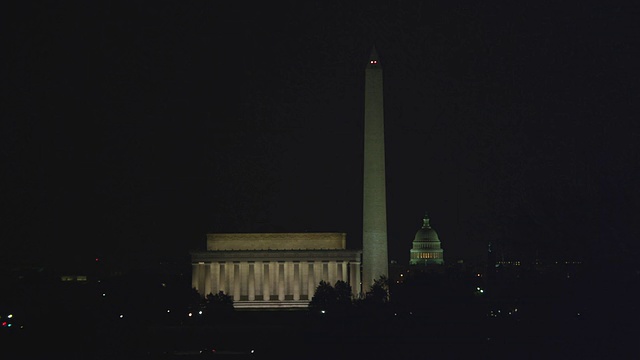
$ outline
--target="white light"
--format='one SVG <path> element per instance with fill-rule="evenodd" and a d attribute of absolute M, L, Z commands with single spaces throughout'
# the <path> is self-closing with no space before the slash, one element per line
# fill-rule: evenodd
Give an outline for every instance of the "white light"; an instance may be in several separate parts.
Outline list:
<path fill-rule="evenodd" d="M 170 311 L 171 310 L 167 309 L 167 313 L 170 313 Z"/>
<path fill-rule="evenodd" d="M 203 312 L 201 310 L 197 313 L 200 315 L 202 315 Z"/>
<path fill-rule="evenodd" d="M 103 292 L 102 297 L 105 297 L 107 295 L 104 293 Z"/>
<path fill-rule="evenodd" d="M 321 310 L 321 313 L 324 314 L 325 314 L 325 310 Z"/>
<path fill-rule="evenodd" d="M 190 312 L 188 314 L 189 317 L 192 317 L 193 314 Z"/>
<path fill-rule="evenodd" d="M 11 314 L 10 314 L 6 317 L 10 319 L 14 316 Z"/>
<path fill-rule="evenodd" d="M 123 318 L 123 316 L 125 315 L 121 314 L 120 313 L 119 318 Z"/>

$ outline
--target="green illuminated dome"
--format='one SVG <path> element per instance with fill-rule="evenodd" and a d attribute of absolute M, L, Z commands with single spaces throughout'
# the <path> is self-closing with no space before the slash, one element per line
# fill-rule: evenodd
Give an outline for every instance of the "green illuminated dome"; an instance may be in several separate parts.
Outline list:
<path fill-rule="evenodd" d="M 414 242 L 419 241 L 433 241 L 440 242 L 437 232 L 433 229 L 432 229 L 430 225 L 430 221 L 426 213 L 423 219 L 423 224 L 422 229 L 418 230 L 414 238 Z"/>
<path fill-rule="evenodd" d="M 444 263 L 443 256 L 443 252 L 438 234 L 430 225 L 430 221 L 428 215 L 424 215 L 422 228 L 417 231 L 413 241 L 413 245 L 410 251 L 410 265 L 427 265 L 434 264 L 441 265 Z"/>

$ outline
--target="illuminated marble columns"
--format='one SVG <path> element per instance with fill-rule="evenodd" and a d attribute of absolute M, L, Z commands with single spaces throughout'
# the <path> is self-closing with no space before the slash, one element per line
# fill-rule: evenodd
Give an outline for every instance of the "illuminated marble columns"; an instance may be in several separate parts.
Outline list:
<path fill-rule="evenodd" d="M 192 284 L 202 296 L 221 291 L 233 297 L 235 307 L 280 307 L 284 306 L 305 307 L 311 299 L 319 282 L 323 280 L 333 285 L 339 280 L 359 282 L 359 266 L 352 267 L 352 263 L 358 262 L 362 253 L 357 250 L 326 252 L 319 250 L 312 251 L 275 252 L 213 251 L 200 253 L 197 261 L 192 262 Z M 352 287 L 356 295 L 358 287 L 355 283 Z"/>

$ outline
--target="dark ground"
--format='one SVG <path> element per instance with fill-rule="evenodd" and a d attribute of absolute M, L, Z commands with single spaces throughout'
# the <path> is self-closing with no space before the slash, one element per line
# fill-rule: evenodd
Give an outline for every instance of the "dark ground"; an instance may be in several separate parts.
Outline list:
<path fill-rule="evenodd" d="M 486 273 L 481 278 L 474 272 L 450 270 L 444 273 L 427 273 L 405 276 L 405 282 L 391 285 L 391 302 L 386 304 L 359 302 L 342 312 L 335 309 L 322 314 L 306 310 L 288 311 L 228 311 L 205 307 L 202 317 L 196 313 L 202 303 L 192 303 L 187 280 L 181 279 L 163 282 L 149 274 L 137 274 L 82 284 L 49 280 L 43 275 L 31 278 L 25 273 L 19 279 L 1 286 L 0 315 L 5 322 L 8 308 L 14 315 L 11 320 L 15 326 L 0 328 L 0 359 L 41 359 L 50 357 L 88 359 L 157 359 L 184 358 L 178 352 L 206 350 L 200 357 L 234 358 L 323 359 L 387 358 L 398 359 L 459 359 L 464 358 L 503 359 L 636 359 L 640 358 L 639 332 L 640 314 L 637 289 L 640 284 L 640 274 L 635 267 L 618 267 L 608 264 L 577 269 L 562 266 L 534 271 L 523 266 Z"/>
<path fill-rule="evenodd" d="M 312 314 L 306 311 L 245 311 L 200 323 L 180 326 L 144 326 L 123 322 L 118 326 L 98 328 L 84 328 L 53 324 L 50 328 L 3 335 L 3 352 L 15 359 L 35 359 L 53 355 L 65 358 L 102 359 L 150 359 L 185 358 L 173 352 L 180 351 L 217 348 L 217 358 L 344 359 L 356 358 L 433 359 L 455 359 L 471 357 L 486 359 L 506 358 L 535 359 L 568 358 L 597 359 L 609 358 L 624 359 L 636 358 L 639 354 L 635 326 L 628 318 L 601 322 L 591 319 L 580 319 L 552 321 L 488 319 L 464 322 L 458 321 L 443 322 L 407 313 L 372 313 L 355 316 Z M 242 352 L 229 354 L 225 351 Z"/>

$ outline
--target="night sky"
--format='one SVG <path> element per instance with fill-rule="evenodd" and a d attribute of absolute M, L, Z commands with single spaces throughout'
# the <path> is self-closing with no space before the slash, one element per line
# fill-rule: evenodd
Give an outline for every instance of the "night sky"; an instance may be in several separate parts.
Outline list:
<path fill-rule="evenodd" d="M 337 1 L 283 2 L 149 1 L 27 1 L 3 6 L 2 110 L 0 154 L 1 250 L 5 261 L 80 264 L 97 257 L 114 264 L 150 263 L 204 248 L 206 232 L 347 232 L 348 248 L 361 248 L 364 70 L 372 44 L 378 49 L 384 73 L 389 257 L 407 264 L 411 242 L 426 210 L 442 241 L 446 262 L 483 260 L 490 240 L 507 256 L 519 258 L 609 260 L 632 259 L 638 255 L 639 225 L 640 126 L 638 122 L 640 45 L 636 9 L 617 2 L 560 1 L 508 2 Z"/>

